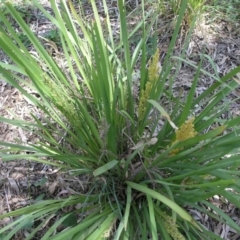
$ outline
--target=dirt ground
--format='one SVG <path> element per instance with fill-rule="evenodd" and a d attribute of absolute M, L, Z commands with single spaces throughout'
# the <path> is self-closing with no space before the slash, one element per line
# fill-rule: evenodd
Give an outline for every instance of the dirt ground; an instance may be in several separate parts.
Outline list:
<path fill-rule="evenodd" d="M 35 198 L 40 198 L 44 195 L 48 198 L 55 198 L 67 193 L 77 193 L 83 191 L 84 187 L 78 179 L 58 172 L 58 169 L 53 169 L 51 166 L 25 160 L 7 162 L 3 162 L 0 157 L 0 214 L 15 210 L 33 203 Z M 221 76 L 227 73 L 232 69 L 240 65 L 240 22 L 231 23 L 218 17 L 215 21 L 209 21 L 209 14 L 205 14 L 196 26 L 186 53 L 186 58 L 193 63 L 198 63 L 200 54 L 204 53 L 212 59 L 216 68 L 215 69 L 207 57 L 203 62 L 203 69 L 211 73 L 215 71 Z M 0 78 L 0 116 L 11 119 L 17 118 L 28 121 L 32 119 L 31 114 L 38 116 L 42 114 L 35 106 L 21 95 L 18 90 L 9 85 Z M 207 215 L 203 215 L 195 209 L 188 209 L 194 218 L 203 224 L 222 238 L 231 240 L 240 239 L 240 233 L 235 232 L 227 226 L 212 220 Z M 0 141 L 15 143 L 20 139 L 20 141 L 30 143 L 37 137 L 33 133 L 25 132 L 22 129 L 0 122 Z M 33 31 L 40 35 L 52 30 L 52 24 L 46 19 L 42 15 L 38 10 L 29 7 L 27 10 L 28 14 L 26 18 Z M 176 95 L 180 88 L 182 91 L 187 92 L 191 86 L 195 71 L 186 64 L 182 64 L 179 76 L 174 84 L 174 88 Z M 216 196 L 208 201 L 210 201 L 220 208 L 240 225 L 240 210 L 233 205 L 224 201 L 220 196 Z M 163 60 L 171 37 L 171 31 L 167 31 L 164 20 L 159 25 L 159 38 L 158 43 L 161 50 L 161 61 Z M 221 117 L 227 118 L 240 115 L 240 87 L 230 94 L 229 100 L 234 100 L 228 113 Z M 212 84 L 214 80 L 207 76 L 202 74 L 196 90 L 196 95 L 200 94 Z M 183 28 L 175 47 L 175 55 L 179 57 L 186 34 Z M 0 61 L 7 63 L 9 60 L 0 50 Z M 43 6 L 51 12 L 49 1 L 42 1 Z M 8 223 L 12 219 L 5 219 L 0 221 L 0 227 Z M 14 239 L 25 239 L 19 236 Z M 115 2 L 112 0 L 113 8 Z"/>

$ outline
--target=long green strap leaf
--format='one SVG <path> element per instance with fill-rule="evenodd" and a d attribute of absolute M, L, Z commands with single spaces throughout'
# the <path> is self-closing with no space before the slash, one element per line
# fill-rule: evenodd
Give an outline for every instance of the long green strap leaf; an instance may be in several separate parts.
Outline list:
<path fill-rule="evenodd" d="M 158 240 L 157 227 L 156 225 L 155 212 L 154 210 L 152 197 L 149 195 L 147 195 L 148 206 L 149 212 L 150 223 L 151 231 L 152 239 L 154 240 Z"/>
<path fill-rule="evenodd" d="M 103 233 L 108 233 L 106 232 L 110 231 L 112 224 L 113 225 L 116 218 L 116 214 L 115 212 L 111 212 L 113 213 L 109 214 L 106 218 L 101 224 L 91 235 L 86 238 L 86 240 L 101 239 L 103 239 L 105 234 Z"/>
<path fill-rule="evenodd" d="M 127 199 L 125 211 L 124 220 L 124 227 L 125 231 L 126 231 L 128 223 L 130 211 L 131 203 L 132 199 L 131 192 L 131 188 L 129 185 L 127 188 Z"/>
<path fill-rule="evenodd" d="M 155 191 L 150 189 L 147 187 L 140 184 L 135 183 L 127 181 L 126 180 L 127 185 L 128 185 L 133 188 L 139 191 L 140 192 L 145 193 L 145 194 L 150 196 L 153 198 L 158 200 L 163 203 L 169 207 L 178 214 L 184 219 L 190 222 L 192 221 L 192 217 L 184 210 L 180 207 L 174 202 L 167 198 L 163 195 Z"/>

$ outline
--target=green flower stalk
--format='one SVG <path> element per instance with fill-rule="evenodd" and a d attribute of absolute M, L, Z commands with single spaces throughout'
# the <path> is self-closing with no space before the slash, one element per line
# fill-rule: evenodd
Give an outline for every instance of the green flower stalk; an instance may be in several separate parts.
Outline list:
<path fill-rule="evenodd" d="M 145 91 L 144 89 L 141 93 L 141 96 L 139 101 L 138 114 L 139 120 L 142 120 L 144 117 L 146 111 L 146 107 L 147 101 L 155 84 L 158 79 L 161 69 L 161 67 L 158 60 L 159 60 L 159 50 L 158 48 L 156 52 L 153 56 L 151 61 L 149 65 L 148 72 L 148 80 L 146 84 Z"/>

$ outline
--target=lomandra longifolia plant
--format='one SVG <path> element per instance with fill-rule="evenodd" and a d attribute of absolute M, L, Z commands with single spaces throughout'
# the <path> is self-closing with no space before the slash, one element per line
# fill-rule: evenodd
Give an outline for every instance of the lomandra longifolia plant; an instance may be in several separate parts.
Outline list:
<path fill-rule="evenodd" d="M 183 54 L 179 57 L 174 57 L 173 51 L 188 1 L 182 1 L 175 27 L 164 62 L 160 63 L 159 56 L 161 49 L 155 46 L 153 56 L 148 60 L 146 44 L 149 38 L 158 33 L 151 30 L 157 25 L 159 9 L 152 3 L 142 1 L 138 9 L 138 20 L 133 28 L 128 25 L 129 17 L 123 0 L 118 0 L 116 23 L 119 27 L 119 31 L 115 31 L 107 1 L 91 1 L 91 17 L 85 15 L 88 13 L 81 2 L 77 5 L 78 11 L 71 1 L 50 1 L 53 15 L 37 2 L 33 1 L 34 6 L 47 18 L 59 32 L 61 40 L 61 59 L 52 56 L 44 47 L 42 40 L 34 33 L 11 3 L 4 3 L 9 15 L 0 12 L 1 23 L 0 30 L 0 48 L 10 59 L 8 63 L 0 62 L 1 78 L 15 88 L 42 112 L 44 119 L 38 119 L 33 113 L 29 121 L 0 117 L 0 121 L 37 134 L 37 139 L 33 142 L 1 142 L 0 158 L 4 161 L 26 159 L 50 165 L 66 175 L 77 177 L 85 186 L 84 190 L 64 197 L 60 194 L 49 199 L 35 199 L 34 204 L 1 215 L 0 220 L 11 217 L 11 221 L 0 229 L 0 238 L 11 239 L 18 233 L 26 239 L 40 239 L 44 240 L 59 239 L 165 239 L 221 239 L 216 234 L 208 230 L 190 214 L 190 208 L 240 232 L 240 226 L 225 213 L 209 201 L 212 196 L 219 195 L 239 208 L 239 168 L 240 161 L 238 154 L 240 140 L 239 135 L 239 117 L 219 121 L 221 115 L 228 110 L 227 101 L 222 102 L 238 85 L 236 74 L 240 71 L 239 67 L 220 77 L 202 71 L 201 63 L 205 56 L 202 56 L 199 66 L 191 65 L 195 71 L 191 89 L 181 101 L 173 96 L 173 90 L 167 82 L 175 80 L 179 68 L 174 66 L 184 61 L 184 53 L 188 43 L 183 46 Z M 214 84 L 198 96 L 194 94 L 201 74 L 207 74 L 215 79 Z M 16 32 L 16 23 L 31 43 L 31 50 L 25 47 Z M 136 32 L 143 35 L 134 49 L 130 43 Z M 39 98 L 25 90 L 26 86 L 38 93 Z M 196 104 L 202 109 L 198 114 L 193 114 Z M 13 25 L 7 20 L 10 16 L 15 20 Z M 161 105 L 161 98 L 167 99 L 167 104 Z M 136 80 L 136 69 L 140 70 Z M 103 12 L 98 10 L 101 5 Z"/>

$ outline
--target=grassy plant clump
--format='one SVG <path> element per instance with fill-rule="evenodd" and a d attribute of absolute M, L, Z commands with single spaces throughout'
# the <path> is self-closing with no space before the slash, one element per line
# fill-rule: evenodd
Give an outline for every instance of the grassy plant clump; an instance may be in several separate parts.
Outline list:
<path fill-rule="evenodd" d="M 240 70 L 240 66 L 221 78 L 201 70 L 201 61 L 198 66 L 192 65 L 196 72 L 190 91 L 183 101 L 173 97 L 171 88 L 165 87 L 175 64 L 186 60 L 173 57 L 174 46 L 187 6 L 187 1 L 183 1 L 179 8 L 178 17 L 169 48 L 163 63 L 159 63 L 159 48 L 154 48 L 155 53 L 149 61 L 146 57 L 146 44 L 152 28 L 158 19 L 158 13 L 155 8 L 146 12 L 142 0 L 142 16 L 133 30 L 129 32 L 124 1 L 118 0 L 118 7 L 120 31 L 118 36 L 111 25 L 107 3 L 103 0 L 106 28 L 103 32 L 101 19 L 95 1 L 90 1 L 94 15 L 91 21 L 87 20 L 82 8 L 77 14 L 71 2 L 61 1 L 60 5 L 51 0 L 54 17 L 36 2 L 34 3 L 55 26 L 59 34 L 66 64 L 64 68 L 48 53 L 14 7 L 9 3 L 5 4 L 9 12 L 29 39 L 37 54 L 31 54 L 4 15 L 0 12 L 0 17 L 7 31 L 0 26 L 0 47 L 12 61 L 13 66 L 0 61 L 1 78 L 16 88 L 44 113 L 44 119 L 40 120 L 32 114 L 33 122 L 29 122 L 0 117 L 0 121 L 14 125 L 26 131 L 34 131 L 40 140 L 32 144 L 0 142 L 2 148 L 0 155 L 3 161 L 26 159 L 52 165 L 66 172 L 74 172 L 75 176 L 87 176 L 89 180 L 86 184 L 87 188 L 86 192 L 64 198 L 48 199 L 37 201 L 32 205 L 4 214 L 0 218 L 13 217 L 13 221 L 0 230 L 0 236 L 10 240 L 17 232 L 22 231 L 29 222 L 33 222 L 26 239 L 33 239 L 40 229 L 45 231 L 41 239 L 154 239 L 220 239 L 192 217 L 186 209 L 193 208 L 240 232 L 240 227 L 221 210 L 207 200 L 214 195 L 220 195 L 240 208 L 239 195 L 239 170 L 240 160 L 237 154 L 240 142 L 239 131 L 239 117 L 219 121 L 220 117 L 229 107 L 220 102 L 239 85 L 233 78 Z M 214 84 L 199 96 L 194 95 L 200 74 L 208 74 L 215 80 Z M 135 66 L 140 68 L 139 86 L 140 90 L 138 98 L 133 94 L 134 84 L 133 78 Z M 135 49 L 131 53 L 129 43 L 135 31 L 140 31 L 143 35 Z M 25 89 L 26 84 L 39 94 L 40 98 L 30 94 Z M 63 230 L 58 227 L 71 218 L 76 219 Z M 169 106 L 162 106 L 160 100 L 163 96 L 168 98 Z M 195 105 L 201 106 L 201 113 L 194 114 Z M 55 221 L 46 226 L 45 222 L 53 216 Z M 82 206 L 73 208 L 67 212 L 68 206 Z M 65 214 L 60 213 L 65 208 Z"/>
<path fill-rule="evenodd" d="M 212 11 L 212 16 L 209 21 L 213 21 L 215 19 L 226 20 L 226 19 L 231 22 L 235 25 L 238 26 L 240 19 L 240 2 L 237 0 L 228 0 L 230 1 L 224 0 L 221 1 L 217 0 L 212 0 L 210 6 L 208 6 L 209 10 Z"/>
<path fill-rule="evenodd" d="M 190 27 L 192 23 L 197 16 L 200 16 L 200 14 L 204 8 L 206 1 L 207 0 L 188 0 L 187 7 L 185 13 L 184 20 L 183 22 L 189 27 Z M 158 0 L 160 11 L 163 13 L 161 14 L 168 15 L 172 12 L 174 16 L 177 16 L 181 8 L 181 0 L 171 0 L 167 1 L 163 0 Z"/>

